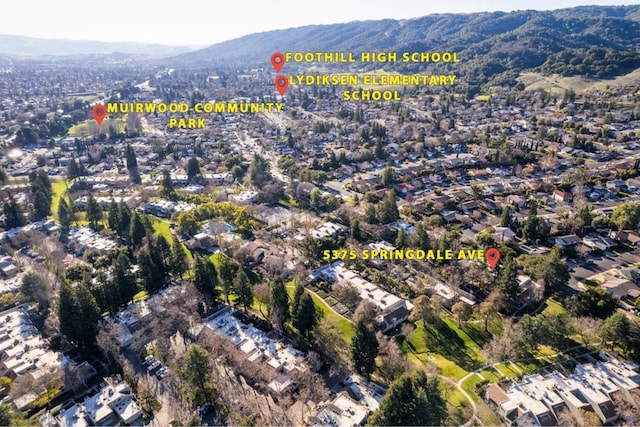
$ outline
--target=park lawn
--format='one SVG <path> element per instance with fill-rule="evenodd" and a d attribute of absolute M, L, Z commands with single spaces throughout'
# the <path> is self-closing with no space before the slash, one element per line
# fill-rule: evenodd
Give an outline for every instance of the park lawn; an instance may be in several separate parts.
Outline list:
<path fill-rule="evenodd" d="M 461 384 L 462 388 L 469 394 L 476 404 L 478 411 L 478 416 L 485 426 L 490 426 L 505 425 L 501 420 L 487 404 L 476 394 L 475 389 L 476 384 L 480 383 L 483 380 L 477 375 L 473 375 Z"/>
<path fill-rule="evenodd" d="M 350 344 L 355 332 L 354 324 L 349 321 L 332 310 L 325 301 L 313 293 L 309 292 L 316 307 L 323 313 L 323 317 L 340 331 L 348 344 Z M 287 291 L 292 298 L 296 287 L 292 285 L 287 285 Z"/>
<path fill-rule="evenodd" d="M 59 222 L 58 213 L 58 209 L 61 197 L 67 197 L 67 184 L 64 178 L 59 178 L 57 179 L 51 180 L 52 192 L 51 210 L 52 216 L 56 222 Z"/>
<path fill-rule="evenodd" d="M 156 217 L 152 215 L 147 215 L 147 217 L 151 223 L 155 233 L 162 235 L 166 239 L 169 244 L 171 244 L 173 240 L 173 236 L 171 235 L 170 228 L 170 222 Z"/>
<path fill-rule="evenodd" d="M 445 423 L 447 425 L 462 425 L 468 421 L 472 413 L 472 410 L 469 402 L 463 393 L 451 384 L 441 381 L 440 386 L 442 393 L 447 405 L 448 417 Z"/>
<path fill-rule="evenodd" d="M 535 360 L 529 360 L 525 361 L 519 361 L 513 363 L 525 374 L 531 375 L 538 373 L 543 366 L 548 364 L 547 362 Z"/>
<path fill-rule="evenodd" d="M 148 218 L 153 228 L 155 233 L 162 235 L 167 241 L 171 245 L 173 241 L 173 237 L 170 230 L 170 221 L 158 218 L 152 215 L 147 215 Z M 193 258 L 192 252 L 188 249 L 184 243 L 181 243 L 184 249 L 186 254 L 187 261 L 191 261 Z"/>
<path fill-rule="evenodd" d="M 501 378 L 501 377 L 495 370 L 491 369 L 487 369 L 480 371 L 480 373 L 479 374 L 491 383 L 493 383 L 498 382 Z"/>
<path fill-rule="evenodd" d="M 502 364 L 496 365 L 496 368 L 505 375 L 510 378 L 514 377 L 519 376 L 519 373 L 515 367 L 511 363 L 507 364 L 503 363 Z"/>
<path fill-rule="evenodd" d="M 467 373 L 484 365 L 480 345 L 475 341 L 484 341 L 485 337 L 475 336 L 482 327 L 476 324 L 468 325 L 461 329 L 457 328 L 457 323 L 446 316 L 442 316 L 443 325 L 439 328 L 431 327 L 426 331 L 421 321 L 417 326 L 402 343 L 401 348 L 409 357 L 412 353 L 415 357 L 411 358 L 414 362 L 418 360 L 424 363 L 430 362 L 436 365 L 444 376 L 457 379 L 461 378 Z M 465 332 L 465 328 L 470 328 L 470 333 L 474 336 L 474 340 Z"/>
<path fill-rule="evenodd" d="M 478 375 L 474 374 L 469 377 L 463 382 L 462 382 L 461 386 L 472 398 L 476 402 L 480 400 L 478 396 L 475 391 L 475 386 L 484 380 Z"/>
<path fill-rule="evenodd" d="M 118 133 L 123 132 L 126 125 L 127 114 L 125 114 L 119 118 L 112 118 L 106 117 L 103 122 L 99 127 L 93 118 L 88 119 L 73 126 L 68 130 L 68 135 L 71 137 L 82 137 L 89 136 L 93 130 L 94 132 L 93 125 L 97 129 L 97 133 L 107 133 L 110 125 L 112 125 Z"/>
<path fill-rule="evenodd" d="M 546 302 L 546 306 L 541 314 L 546 315 L 568 315 L 568 311 L 557 301 L 549 297 Z"/>
<path fill-rule="evenodd" d="M 408 359 L 417 365 L 422 366 L 428 363 L 435 365 L 443 376 L 458 380 L 468 373 L 468 372 L 450 360 L 438 354 L 430 352 L 427 347 L 424 328 L 418 327 L 405 339 L 401 341 L 400 348 L 406 354 Z"/>
<path fill-rule="evenodd" d="M 533 353 L 533 356 L 537 357 L 550 356 L 555 355 L 558 351 L 546 345 L 539 345 L 538 350 Z M 549 357 L 550 360 L 555 360 L 555 357 Z"/>

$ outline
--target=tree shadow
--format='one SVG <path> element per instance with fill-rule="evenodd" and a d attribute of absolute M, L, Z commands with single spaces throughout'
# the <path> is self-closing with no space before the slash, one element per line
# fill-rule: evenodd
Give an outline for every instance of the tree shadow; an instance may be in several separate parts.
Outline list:
<path fill-rule="evenodd" d="M 429 351 L 440 355 L 452 361 L 467 371 L 471 371 L 481 367 L 481 362 L 474 357 L 466 346 L 464 340 L 445 322 L 440 321 L 435 324 L 429 325 L 425 325 L 424 334 L 425 342 Z"/>
<path fill-rule="evenodd" d="M 484 332 L 482 325 L 480 330 L 477 325 L 473 324 L 469 324 L 465 326 L 464 325 L 463 330 L 476 345 L 481 348 L 488 342 L 490 341 L 492 337 L 490 333 Z"/>

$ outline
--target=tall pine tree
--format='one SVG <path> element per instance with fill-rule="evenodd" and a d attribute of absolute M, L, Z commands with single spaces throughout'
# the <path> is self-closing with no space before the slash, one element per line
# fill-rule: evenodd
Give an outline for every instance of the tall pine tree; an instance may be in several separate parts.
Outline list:
<path fill-rule="evenodd" d="M 375 361 L 379 351 L 379 344 L 376 337 L 374 329 L 365 320 L 361 319 L 356 323 L 355 333 L 350 349 L 351 359 L 357 373 L 369 378 L 376 368 Z"/>

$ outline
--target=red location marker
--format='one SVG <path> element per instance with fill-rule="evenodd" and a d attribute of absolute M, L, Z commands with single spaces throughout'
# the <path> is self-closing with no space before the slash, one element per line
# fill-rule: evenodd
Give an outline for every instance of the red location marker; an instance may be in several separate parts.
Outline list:
<path fill-rule="evenodd" d="M 278 52 L 275 52 L 271 57 L 271 63 L 277 73 L 279 73 L 283 66 L 285 62 L 285 58 L 283 54 Z"/>
<path fill-rule="evenodd" d="M 106 116 L 107 112 L 106 108 L 103 105 L 99 104 L 94 106 L 92 112 L 95 119 L 99 126 L 100 125 L 101 125 L 103 121 Z"/>
<path fill-rule="evenodd" d="M 281 95 L 283 95 L 286 91 L 289 84 L 288 78 L 286 76 L 280 75 L 278 76 L 277 76 L 275 80 L 275 84 L 276 88 Z"/>
<path fill-rule="evenodd" d="M 485 251 L 485 258 L 491 268 L 494 270 L 500 259 L 501 255 L 498 249 L 494 248 L 490 248 Z"/>

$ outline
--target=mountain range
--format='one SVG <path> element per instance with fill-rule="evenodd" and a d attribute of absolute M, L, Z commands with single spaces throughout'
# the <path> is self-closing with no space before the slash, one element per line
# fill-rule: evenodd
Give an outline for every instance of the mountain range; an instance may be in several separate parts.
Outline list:
<path fill-rule="evenodd" d="M 163 65 L 174 67 L 229 67 L 238 68 L 270 67 L 270 59 L 273 52 L 398 52 L 457 52 L 461 62 L 456 64 L 400 63 L 388 64 L 372 63 L 355 65 L 359 71 L 383 68 L 388 71 L 453 73 L 464 76 L 468 85 L 497 84 L 515 84 L 519 73 L 530 71 L 567 76 L 577 75 L 598 78 L 613 77 L 640 68 L 640 5 L 627 6 L 586 6 L 548 11 L 489 12 L 462 14 L 435 14 L 413 19 L 357 21 L 339 24 L 306 26 L 252 34 L 196 50 L 186 46 L 169 46 L 134 43 L 111 43 L 63 40 L 48 40 L 17 36 L 0 36 L 0 53 L 18 55 L 136 54 Z M 291 72 L 297 67 L 311 69 L 310 64 L 286 64 L 283 72 Z M 344 68 L 336 64 L 330 64 L 332 72 Z"/>
<path fill-rule="evenodd" d="M 454 66 L 456 73 L 463 74 L 477 83 L 513 83 L 520 72 L 530 70 L 567 75 L 583 75 L 597 77 L 608 77 L 628 72 L 640 66 L 640 5 L 627 6 L 586 6 L 548 11 L 491 12 L 463 14 L 436 14 L 408 20 L 391 20 L 358 21 L 340 24 L 307 26 L 252 34 L 166 59 L 182 66 L 269 64 L 271 53 L 276 52 L 348 51 L 353 52 L 381 51 L 390 52 L 421 51 L 457 51 L 462 61 Z M 433 69 L 427 63 L 386 65 L 382 66 L 405 72 L 423 72 Z M 446 72 L 450 68 L 438 63 L 438 70 Z M 368 65 L 372 69 L 381 68 L 381 63 Z"/>
<path fill-rule="evenodd" d="M 61 56 L 89 54 L 109 54 L 118 53 L 142 55 L 148 57 L 163 57 L 176 55 L 196 49 L 196 47 L 182 46 L 169 46 L 165 45 L 125 42 L 106 42 L 79 40 L 57 39 L 48 39 L 11 35 L 0 35 L 0 54 L 27 56 L 42 56 L 46 55 Z"/>

